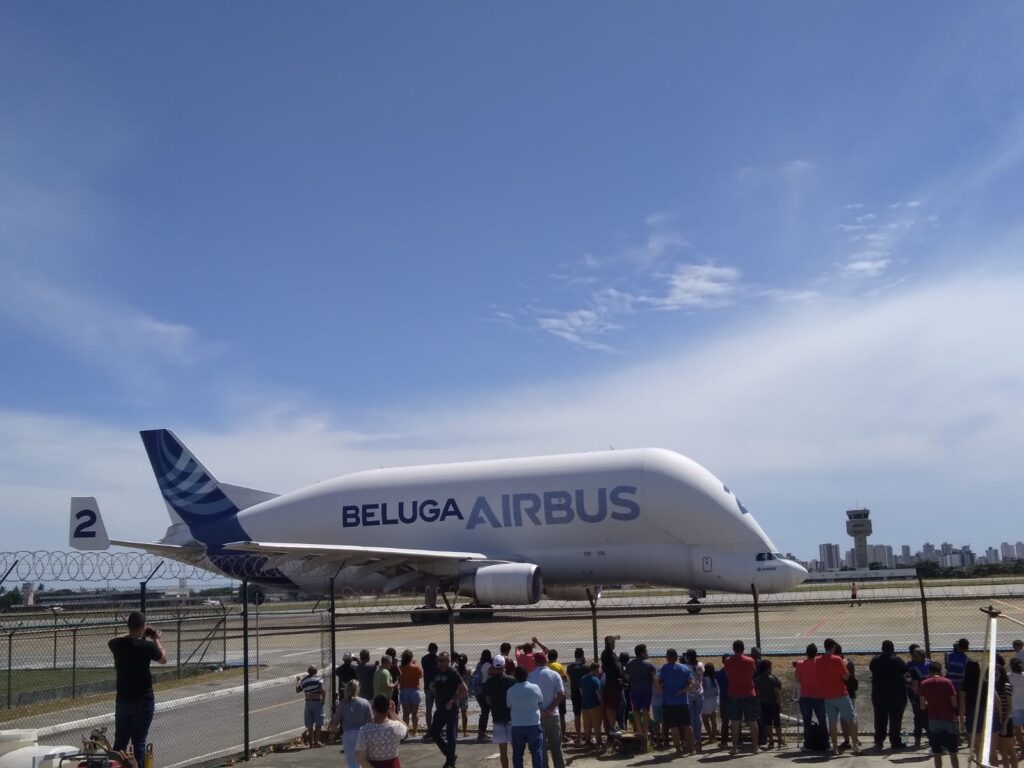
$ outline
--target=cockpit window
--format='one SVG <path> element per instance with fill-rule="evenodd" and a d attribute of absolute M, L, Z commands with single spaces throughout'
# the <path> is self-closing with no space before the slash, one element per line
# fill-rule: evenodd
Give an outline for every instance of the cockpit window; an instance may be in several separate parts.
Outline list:
<path fill-rule="evenodd" d="M 781 559 L 781 555 L 777 555 L 769 552 L 770 553 L 758 553 L 756 556 L 756 560 L 760 562 L 773 560 L 777 557 Z"/>
<path fill-rule="evenodd" d="M 737 503 L 738 507 L 742 514 L 749 514 L 748 510 L 744 506 L 736 496 L 730 490 L 727 485 L 723 484 L 723 489 L 725 493 L 734 497 Z"/>
<path fill-rule="evenodd" d="M 742 514 L 749 514 L 748 510 L 746 509 L 742 503 L 738 498 L 736 498 L 737 504 Z"/>
<path fill-rule="evenodd" d="M 776 552 L 777 553 L 773 553 L 774 558 L 780 560 L 786 559 L 782 553 Z"/>

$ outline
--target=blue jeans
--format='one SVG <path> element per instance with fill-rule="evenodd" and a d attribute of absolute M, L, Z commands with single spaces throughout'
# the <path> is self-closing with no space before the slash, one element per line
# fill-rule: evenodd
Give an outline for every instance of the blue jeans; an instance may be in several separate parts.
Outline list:
<path fill-rule="evenodd" d="M 356 746 L 358 734 L 358 729 L 351 729 L 343 732 L 342 739 L 347 768 L 359 768 L 359 764 L 356 758 Z"/>
<path fill-rule="evenodd" d="M 459 713 L 459 707 L 453 704 L 452 709 L 446 709 L 444 705 L 438 706 L 432 717 L 429 735 L 446 759 L 446 764 L 454 764 L 456 757 L 457 733 L 457 724 Z M 442 739 L 442 731 L 446 736 Z"/>
<path fill-rule="evenodd" d="M 114 751 L 124 751 L 131 742 L 136 758 L 140 763 L 144 761 L 148 732 L 154 716 L 155 708 L 155 700 L 151 695 L 138 698 L 123 700 L 117 700 L 115 706 L 115 735 L 113 747 Z"/>
<path fill-rule="evenodd" d="M 513 768 L 524 768 L 524 753 L 528 746 L 531 756 L 532 768 L 544 768 L 544 744 L 541 725 L 531 725 L 529 726 L 512 726 Z"/>
<path fill-rule="evenodd" d="M 698 747 L 700 746 L 702 734 L 702 723 L 703 693 L 687 693 L 688 703 L 690 709 L 691 723 L 694 735 L 695 742 Z"/>
<path fill-rule="evenodd" d="M 800 697 L 798 702 L 803 722 L 804 738 L 804 746 L 810 749 L 807 739 L 813 715 L 821 729 L 827 734 L 828 730 L 824 699 L 816 698 Z"/>

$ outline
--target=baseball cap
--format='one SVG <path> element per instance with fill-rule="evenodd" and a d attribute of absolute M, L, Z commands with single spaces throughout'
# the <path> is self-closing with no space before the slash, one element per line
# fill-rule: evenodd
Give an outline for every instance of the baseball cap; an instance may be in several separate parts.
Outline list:
<path fill-rule="evenodd" d="M 505 667 L 505 658 L 500 655 L 495 655 L 492 660 L 492 666 L 499 669 Z"/>

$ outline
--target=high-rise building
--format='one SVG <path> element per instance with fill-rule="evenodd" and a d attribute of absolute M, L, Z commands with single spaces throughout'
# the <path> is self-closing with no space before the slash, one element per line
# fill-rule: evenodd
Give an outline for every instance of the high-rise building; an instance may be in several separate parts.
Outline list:
<path fill-rule="evenodd" d="M 856 558 L 854 549 L 850 549 L 845 552 L 843 560 L 843 565 L 848 568 L 856 568 Z"/>
<path fill-rule="evenodd" d="M 860 569 L 866 569 L 869 564 L 867 545 L 867 538 L 872 532 L 872 524 L 869 518 L 870 512 L 866 507 L 862 509 L 848 510 L 846 514 L 848 519 L 846 526 L 847 533 L 854 539 L 854 560 L 853 567 Z"/>
<path fill-rule="evenodd" d="M 1008 542 L 1002 542 L 1000 546 L 1000 554 L 1003 561 L 1013 560 L 1016 559 L 1016 550 L 1014 546 Z"/>
<path fill-rule="evenodd" d="M 877 563 L 887 568 L 891 568 L 895 567 L 895 559 L 891 545 L 867 545 L 869 564 L 873 563 Z"/>
<path fill-rule="evenodd" d="M 908 558 L 912 556 L 911 549 L 910 545 L 905 544 L 901 546 L 901 557 Z"/>
<path fill-rule="evenodd" d="M 1017 560 L 1018 559 L 1024 560 L 1024 541 L 1017 541 L 1015 545 L 1015 550 Z"/>
<path fill-rule="evenodd" d="M 954 549 L 952 544 L 947 542 L 943 542 L 940 547 L 941 555 L 948 555 L 953 553 Z"/>
<path fill-rule="evenodd" d="M 925 542 L 922 548 L 921 557 L 922 560 L 927 561 L 937 562 L 939 558 L 935 548 L 931 543 Z"/>
<path fill-rule="evenodd" d="M 960 551 L 954 551 L 950 553 L 942 555 L 941 560 L 941 565 L 946 568 L 955 568 L 962 567 L 964 564 L 962 554 Z"/>
<path fill-rule="evenodd" d="M 819 545 L 819 559 L 822 564 L 822 570 L 827 571 L 833 571 L 840 570 L 842 563 L 840 559 L 840 552 L 838 544 L 825 543 Z"/>
<path fill-rule="evenodd" d="M 1000 553 L 996 548 L 992 547 L 987 547 L 985 557 L 987 563 L 991 564 L 1000 562 Z"/>
<path fill-rule="evenodd" d="M 963 566 L 972 566 L 976 564 L 976 556 L 968 544 L 960 548 Z"/>

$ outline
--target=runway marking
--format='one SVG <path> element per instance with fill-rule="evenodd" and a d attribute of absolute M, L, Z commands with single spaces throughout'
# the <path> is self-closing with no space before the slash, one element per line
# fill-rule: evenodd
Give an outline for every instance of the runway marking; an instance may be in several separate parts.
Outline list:
<path fill-rule="evenodd" d="M 1019 612 L 1024 613 L 1024 610 L 1017 606 L 1002 600 L 996 599 L 993 601 L 1003 605 L 1007 606 L 1012 609 Z"/>
<path fill-rule="evenodd" d="M 182 707 L 235 695 L 240 694 L 245 690 L 243 685 L 231 687 L 166 701 L 157 702 L 155 709 L 156 713 L 174 710 Z M 98 725 L 111 723 L 113 716 L 113 712 L 103 714 L 85 718 L 75 721 L 61 723 L 37 729 L 39 738 L 45 738 L 60 733 L 94 727 Z M 252 683 L 248 686 L 251 691 L 274 687 L 286 683 L 294 684 L 295 680 L 294 676 L 288 676 Z M 326 668 L 319 673 L 325 674 Z"/>
<path fill-rule="evenodd" d="M 290 706 L 302 703 L 302 699 L 296 699 L 256 709 L 250 710 L 250 714 L 254 714 L 286 706 Z M 242 716 L 245 714 L 239 711 L 238 715 Z"/>
<path fill-rule="evenodd" d="M 235 752 L 240 752 L 244 749 L 244 745 L 239 744 L 203 755 L 192 757 L 165 767 L 166 768 L 182 768 L 185 766 L 193 765 L 198 762 Z M 304 731 L 305 729 L 303 727 L 290 729 L 280 733 L 250 741 L 250 747 L 255 746 L 263 742 L 274 740 L 283 737 L 295 735 Z"/>
<path fill-rule="evenodd" d="M 800 636 L 804 637 L 808 637 L 813 635 L 819 631 L 821 627 L 834 618 L 840 615 L 844 611 L 840 610 L 827 615 L 813 626 L 803 632 Z"/>

